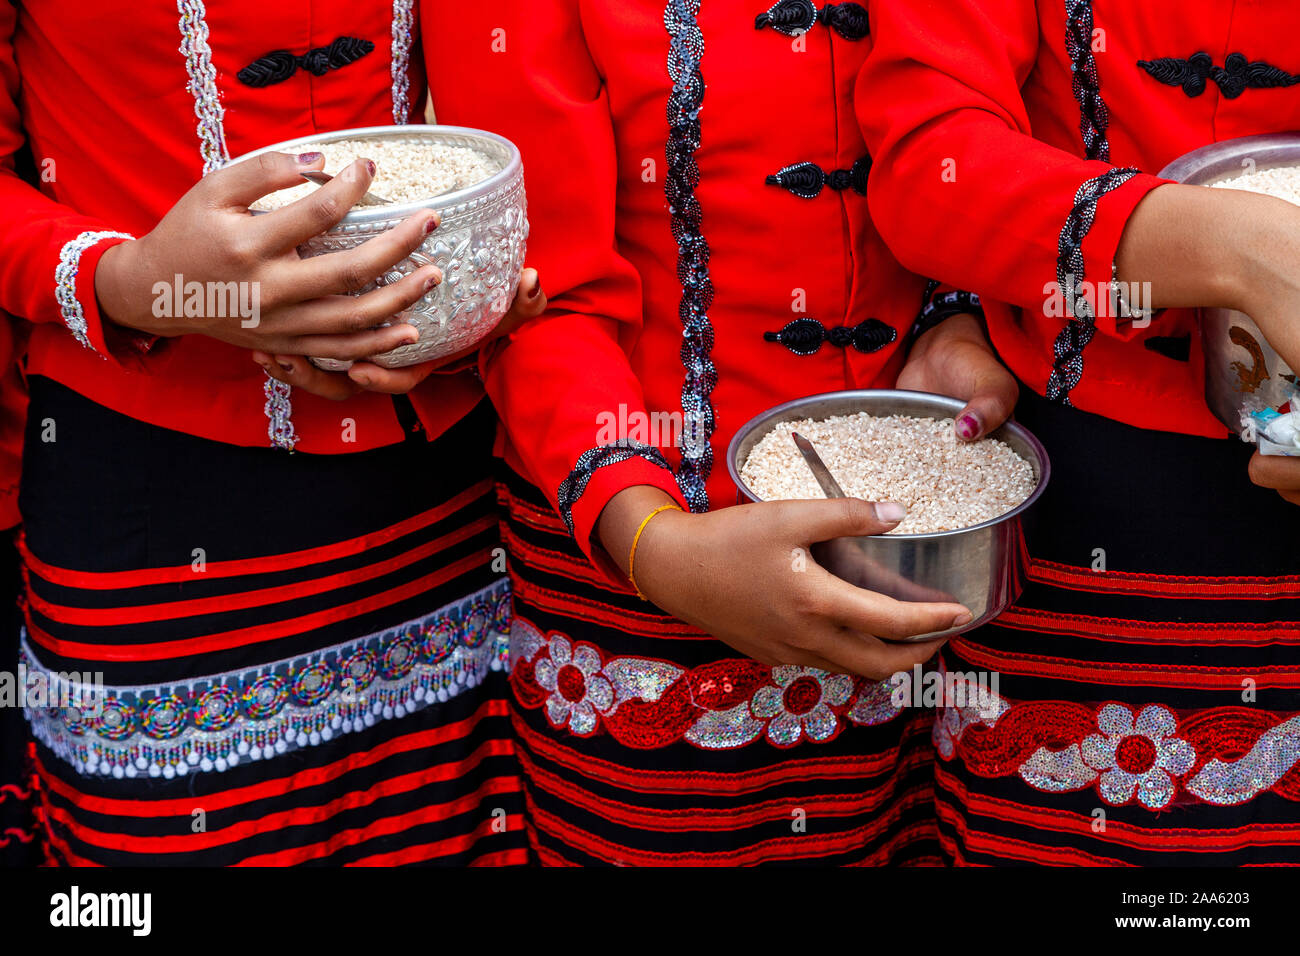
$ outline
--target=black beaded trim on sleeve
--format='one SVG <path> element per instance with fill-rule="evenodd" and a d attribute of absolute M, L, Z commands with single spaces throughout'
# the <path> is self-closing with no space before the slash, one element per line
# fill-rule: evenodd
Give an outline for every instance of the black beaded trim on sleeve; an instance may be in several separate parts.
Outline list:
<path fill-rule="evenodd" d="M 869 17 L 867 9 L 857 2 L 834 3 L 828 4 L 819 10 L 811 0 L 780 0 L 755 18 L 755 29 L 759 30 L 770 27 L 775 31 L 790 37 L 796 37 L 806 33 L 819 22 L 834 30 L 847 41 L 860 41 L 869 34 Z"/>
<path fill-rule="evenodd" d="M 369 40 L 354 37 L 340 36 L 326 46 L 312 49 L 302 55 L 297 55 L 287 50 L 275 50 L 257 59 L 236 73 L 238 81 L 250 87 L 260 88 L 283 82 L 291 77 L 300 68 L 318 77 L 352 63 L 374 51 L 374 43 Z"/>
<path fill-rule="evenodd" d="M 714 332 L 708 313 L 713 301 L 709 245 L 703 233 L 703 212 L 695 190 L 701 176 L 695 154 L 701 143 L 701 114 L 706 88 L 700 65 L 706 45 L 697 20 L 701 0 L 667 0 L 663 21 L 670 40 L 666 67 L 673 85 L 667 103 L 668 137 L 665 149 L 667 167 L 664 186 L 677 253 L 677 274 L 683 287 L 678 309 L 684 331 L 680 355 L 685 373 L 681 393 L 683 417 L 682 455 L 677 481 L 692 512 L 708 512 L 709 502 L 706 486 L 714 464 L 712 441 L 716 423 L 711 397 L 719 377 L 712 356 Z"/>
<path fill-rule="evenodd" d="M 926 301 L 911 330 L 911 338 L 914 340 L 937 326 L 947 319 L 960 314 L 971 314 L 983 316 L 983 307 L 979 296 L 974 293 L 958 290 L 935 294 L 938 282 L 931 280 L 927 287 Z"/>
<path fill-rule="evenodd" d="M 1069 395 L 1081 379 L 1083 368 L 1083 351 L 1097 333 L 1094 308 L 1083 293 L 1082 284 L 1085 278 L 1085 264 L 1082 252 L 1082 245 L 1094 222 L 1098 204 L 1104 196 L 1118 188 L 1138 174 L 1137 168 L 1115 168 L 1084 183 L 1076 194 L 1073 207 L 1067 218 L 1058 242 L 1057 279 L 1070 319 L 1053 344 L 1054 359 L 1046 390 L 1046 398 L 1069 405 Z"/>
<path fill-rule="evenodd" d="M 1080 129 L 1087 158 L 1110 162 L 1110 149 L 1107 138 L 1109 114 L 1101 92 L 1096 60 L 1092 50 L 1094 23 L 1092 0 L 1065 0 L 1066 12 L 1066 50 L 1071 62 L 1073 92 L 1081 110 Z"/>
<path fill-rule="evenodd" d="M 826 171 L 813 162 L 802 162 L 786 166 L 776 173 L 766 177 L 765 184 L 778 186 L 801 198 L 812 199 L 818 196 L 825 186 L 839 192 L 850 189 L 861 195 L 866 195 L 868 179 L 872 163 L 870 156 L 864 156 L 855 162 L 851 169 Z"/>
<path fill-rule="evenodd" d="M 1195 98 L 1204 93 L 1210 80 L 1217 85 L 1225 98 L 1234 99 L 1242 95 L 1246 89 L 1284 88 L 1300 84 L 1300 76 L 1271 65 L 1264 61 L 1250 61 L 1243 53 L 1234 53 L 1227 56 L 1223 67 L 1215 66 L 1211 54 L 1199 52 L 1188 58 L 1162 58 L 1138 61 L 1137 65 L 1162 84 L 1181 88 L 1188 97 Z"/>
<path fill-rule="evenodd" d="M 570 534 L 575 533 L 572 509 L 581 497 L 595 472 L 601 468 L 637 457 L 641 457 L 673 474 L 671 466 L 658 448 L 629 439 L 621 439 L 613 443 L 588 450 L 578 460 L 568 477 L 560 484 L 557 495 L 560 514 Z"/>
<path fill-rule="evenodd" d="M 825 342 L 842 349 L 852 347 L 860 352 L 870 354 L 878 351 L 897 340 L 897 330 L 878 319 L 868 319 L 855 326 L 840 326 L 828 328 L 816 319 L 805 317 L 790 322 L 778 332 L 764 332 L 765 341 L 779 343 L 797 355 L 806 356 L 816 354 Z"/>

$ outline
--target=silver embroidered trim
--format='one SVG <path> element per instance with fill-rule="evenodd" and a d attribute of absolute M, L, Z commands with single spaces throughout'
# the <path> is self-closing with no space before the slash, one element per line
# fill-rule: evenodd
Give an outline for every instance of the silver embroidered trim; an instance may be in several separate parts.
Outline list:
<path fill-rule="evenodd" d="M 189 81 L 187 88 L 193 97 L 204 175 L 227 164 L 229 159 L 224 130 L 224 113 L 216 83 L 216 72 L 211 60 L 211 48 L 209 44 L 209 30 L 205 18 L 206 11 L 202 0 L 177 0 L 181 38 L 180 52 L 185 56 Z"/>
<path fill-rule="evenodd" d="M 189 773 L 227 770 L 245 760 L 267 759 L 322 742 L 450 699 L 482 682 L 490 671 L 500 671 L 509 665 L 510 591 L 504 579 L 418 619 L 309 654 L 243 671 L 209 676 L 174 685 L 95 687 L 70 683 L 41 665 L 24 636 L 19 654 L 28 675 L 39 674 L 70 706 L 24 708 L 34 736 L 80 773 L 132 777 L 143 775 L 171 778 Z"/>
<path fill-rule="evenodd" d="M 85 347 L 94 350 L 88 335 L 87 323 L 83 307 L 77 295 L 77 281 L 81 257 L 89 248 L 106 239 L 112 238 L 135 239 L 132 234 L 112 231 L 88 231 L 80 234 L 63 245 L 55 272 L 55 295 L 64 322 L 78 342 Z"/>
<path fill-rule="evenodd" d="M 268 420 L 268 435 L 272 447 L 292 451 L 296 445 L 298 438 L 292 419 L 291 386 L 274 378 L 268 372 L 264 386 L 265 397 L 264 412 Z"/>
<path fill-rule="evenodd" d="M 413 42 L 414 18 L 412 12 L 413 0 L 393 0 L 391 63 L 392 89 L 392 107 L 394 123 L 402 126 L 408 123 L 410 108 L 409 73 L 409 57 Z"/>

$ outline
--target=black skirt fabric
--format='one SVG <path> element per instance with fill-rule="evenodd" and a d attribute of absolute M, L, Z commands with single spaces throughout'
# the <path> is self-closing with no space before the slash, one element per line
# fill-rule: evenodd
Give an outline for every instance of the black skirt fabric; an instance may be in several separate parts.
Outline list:
<path fill-rule="evenodd" d="M 59 384 L 33 379 L 21 498 L 27 608 L 22 653 L 29 673 L 65 675 L 63 697 L 28 709 L 49 849 L 57 862 L 120 865 L 526 863 L 520 789 L 504 700 L 510 596 L 502 572 L 490 469 L 494 418 L 484 406 L 432 443 L 417 434 L 402 444 L 350 455 L 318 456 L 224 445 L 134 421 L 90 402 Z M 72 678 L 102 690 L 67 693 Z"/>
<path fill-rule="evenodd" d="M 1064 406 L 1054 405 L 1023 388 L 1016 418 L 1042 440 L 1053 462 L 1053 478 L 1027 529 L 1031 581 L 1020 601 L 993 624 L 954 640 L 941 654 L 952 677 L 997 678 L 994 706 L 948 707 L 935 724 L 938 814 L 944 851 L 955 863 L 1082 865 L 1235 865 L 1300 863 L 1300 510 L 1250 483 L 1246 472 L 1252 449 L 1237 440 L 1218 441 L 1139 430 Z"/>

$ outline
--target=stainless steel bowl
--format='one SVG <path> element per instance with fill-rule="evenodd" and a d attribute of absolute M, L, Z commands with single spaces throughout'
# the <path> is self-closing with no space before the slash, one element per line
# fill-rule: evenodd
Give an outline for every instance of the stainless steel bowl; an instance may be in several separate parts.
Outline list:
<path fill-rule="evenodd" d="M 470 187 L 419 201 L 353 208 L 337 226 L 299 246 L 300 255 L 307 257 L 349 249 L 392 228 L 410 216 L 427 208 L 441 212 L 442 223 L 413 253 L 358 294 L 398 279 L 431 262 L 443 271 L 443 281 L 398 318 L 420 329 L 420 340 L 370 359 L 384 367 L 395 368 L 437 359 L 475 346 L 489 335 L 506 313 L 521 277 L 529 228 L 522 162 L 519 150 L 509 140 L 489 132 L 454 126 L 408 125 L 367 127 L 313 135 L 270 145 L 232 160 L 237 162 L 269 152 L 299 152 L 305 145 L 350 140 L 409 140 L 417 144 L 463 146 L 477 150 L 501 166 L 493 176 Z M 318 367 L 343 371 L 352 363 L 316 358 Z"/>
<path fill-rule="evenodd" d="M 1025 582 L 1023 519 L 1045 489 L 1050 476 L 1050 463 L 1044 447 L 1029 431 L 1014 423 L 1007 423 L 990 436 L 1006 443 L 1031 464 L 1036 480 L 1035 490 L 1023 503 L 999 517 L 965 529 L 925 534 L 899 534 L 845 538 L 813 546 L 813 556 L 823 567 L 852 584 L 905 601 L 953 601 L 968 607 L 974 618 L 964 627 L 911 637 L 911 642 L 954 636 L 991 621 L 1019 597 Z M 871 390 L 828 393 L 784 403 L 748 421 L 733 438 L 726 454 L 729 471 L 742 496 L 752 501 L 762 500 L 741 479 L 741 470 L 757 442 L 780 423 L 864 412 L 877 416 L 898 415 L 939 419 L 953 418 L 965 407 L 963 402 L 938 395 L 900 390 Z"/>
<path fill-rule="evenodd" d="M 1268 343 L 1249 315 L 1229 309 L 1209 308 L 1200 310 L 1200 324 L 1206 364 L 1206 400 L 1210 409 L 1231 431 L 1243 433 L 1242 413 L 1265 407 L 1276 408 L 1289 400 L 1293 385 L 1285 378 L 1295 374 Z M 1209 185 L 1250 172 L 1274 168 L 1300 166 L 1300 134 L 1290 133 L 1251 136 L 1228 140 L 1197 149 L 1175 160 L 1160 173 L 1162 177 L 1193 185 Z"/>

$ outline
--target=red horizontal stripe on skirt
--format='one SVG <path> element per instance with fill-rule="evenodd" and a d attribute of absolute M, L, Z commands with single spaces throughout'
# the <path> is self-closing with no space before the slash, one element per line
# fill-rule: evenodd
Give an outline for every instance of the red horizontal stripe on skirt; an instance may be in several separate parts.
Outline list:
<path fill-rule="evenodd" d="M 615 588 L 610 580 L 596 570 L 590 562 L 572 557 L 563 553 L 535 547 L 522 540 L 507 524 L 501 526 L 502 541 L 510 554 L 515 556 L 525 564 L 556 575 L 616 593 L 635 594 L 630 588 L 625 589 Z"/>
<path fill-rule="evenodd" d="M 208 812 L 227 809 L 288 792 L 330 782 L 353 770 L 373 765 L 393 755 L 415 751 L 465 737 L 472 733 L 483 718 L 506 714 L 507 704 L 503 700 L 491 699 L 483 702 L 473 714 L 454 723 L 389 739 L 363 753 L 355 753 L 329 764 L 240 788 L 223 790 L 204 797 Z M 188 816 L 194 805 L 194 797 L 151 801 L 101 797 L 80 791 L 50 773 L 37 758 L 36 765 L 42 784 L 87 811 L 112 816 L 127 816 L 144 818 L 173 815 Z"/>
<path fill-rule="evenodd" d="M 1300 576 L 1292 575 L 1273 577 L 1224 577 L 1180 576 L 1110 570 L 1094 572 L 1089 569 L 1031 558 L 1029 573 L 1030 580 L 1066 589 L 1094 593 L 1125 593 L 1145 596 L 1213 600 L 1227 598 L 1239 600 L 1268 600 L 1300 597 Z"/>
<path fill-rule="evenodd" d="M 537 585 L 516 575 L 511 575 L 512 587 L 515 598 L 549 612 L 601 624 L 626 633 L 654 638 L 668 638 L 698 640 L 715 640 L 709 636 L 685 623 L 665 616 L 657 611 L 642 613 L 599 602 L 585 600 Z"/>
<path fill-rule="evenodd" d="M 966 662 L 979 668 L 1020 676 L 1032 676 L 1104 686 L 1158 686 L 1220 691 L 1241 691 L 1243 678 L 1250 677 L 1259 689 L 1293 689 L 1300 686 L 1300 671 L 1293 667 L 1272 667 L 1223 669 L 1192 665 L 1131 664 L 1113 661 L 1093 663 L 1044 656 L 991 652 L 957 638 L 953 643 L 953 650 Z"/>
<path fill-rule="evenodd" d="M 711 796 L 750 793 L 792 782 L 804 782 L 820 779 L 845 779 L 880 775 L 891 769 L 897 761 L 898 753 L 890 752 L 864 757 L 792 758 L 764 769 L 730 773 L 707 772 L 697 770 L 669 772 L 630 768 L 582 754 L 536 732 L 512 709 L 512 719 L 517 737 L 527 749 L 552 762 L 586 777 L 636 792 L 707 795 Z M 764 747 L 770 746 L 760 741 L 749 746 Z"/>
<path fill-rule="evenodd" d="M 498 483 L 497 488 L 498 500 L 513 519 L 543 531 L 548 531 L 565 538 L 570 538 L 568 530 L 557 513 L 549 509 L 544 509 L 513 494 L 504 483 Z"/>
<path fill-rule="evenodd" d="M 295 618 L 187 639 L 145 644 L 95 644 L 57 639 L 28 621 L 28 633 L 37 644 L 62 656 L 89 662 L 112 661 L 165 660 L 246 646 L 301 633 L 348 618 L 384 608 L 421 594 L 475 568 L 484 566 L 491 558 L 491 549 L 484 549 L 428 575 L 394 588 L 342 606 L 325 609 Z"/>
<path fill-rule="evenodd" d="M 1052 866 L 1131 866 L 1123 861 L 1094 855 L 1072 848 L 1057 848 L 1032 844 L 1011 837 L 971 831 L 965 818 L 943 801 L 939 801 L 936 807 L 940 821 L 958 831 L 962 842 L 967 848 L 985 853 L 995 858 Z M 940 844 L 957 866 L 994 865 L 983 863 L 972 863 L 942 825 L 939 829 Z"/>
<path fill-rule="evenodd" d="M 310 580 L 274 587 L 165 603 L 114 608 L 79 608 L 53 604 L 39 597 L 29 585 L 26 590 L 31 607 L 45 617 L 69 625 L 105 627 L 153 622 L 260 607 L 325 593 L 379 578 L 411 565 L 494 527 L 497 520 L 492 516 L 485 516 L 442 536 L 381 562 Z"/>
<path fill-rule="evenodd" d="M 1300 825 L 1254 824 L 1239 827 L 1216 829 L 1157 827 L 1145 828 L 1108 818 L 1105 833 L 1095 833 L 1090 829 L 1094 818 L 1076 813 L 1014 802 L 971 793 L 961 779 L 940 766 L 936 776 L 942 779 L 943 791 L 960 800 L 968 815 L 976 815 L 1014 823 L 1034 829 L 1063 833 L 1087 832 L 1091 839 L 1146 850 L 1172 852 L 1214 852 L 1238 850 L 1260 845 L 1283 846 L 1300 845 Z M 1252 834 L 1269 836 L 1266 841 L 1247 839 Z M 1177 806 L 1163 810 L 1163 816 L 1178 812 Z"/>
<path fill-rule="evenodd" d="M 474 829 L 471 833 L 426 844 L 409 847 L 399 851 L 376 855 L 348 865 L 352 866 L 394 866 L 422 862 L 426 860 L 462 852 L 472 847 L 481 839 L 492 834 L 492 820 L 486 820 Z M 509 818 L 508 826 L 514 827 L 520 824 L 521 820 L 517 817 Z M 255 865 L 273 865 L 266 863 L 254 864 Z"/>
<path fill-rule="evenodd" d="M 473 867 L 491 867 L 520 866 L 529 864 L 529 851 L 523 847 L 499 851 L 480 855 L 467 864 Z M 362 862 L 354 865 L 367 865 Z M 521 827 L 523 818 L 519 818 Z M 513 822 L 509 825 L 513 829 Z"/>
<path fill-rule="evenodd" d="M 1300 644 L 1300 626 L 1293 622 L 1254 623 L 1170 622 L 1150 622 L 1114 619 L 1013 607 L 1002 614 L 994 622 L 996 626 L 1016 630 L 1039 631 L 1117 643 L 1170 646 L 1175 645 L 1195 646 L 1230 644 L 1244 646 L 1293 645 Z"/>
<path fill-rule="evenodd" d="M 796 805 L 807 812 L 810 817 L 842 817 L 874 812 L 899 795 L 893 788 L 899 778 L 929 762 L 924 754 L 912 755 L 898 765 L 896 774 L 869 792 L 834 795 L 810 795 L 763 801 L 745 806 L 719 810 L 697 807 L 668 810 L 655 807 L 641 807 L 603 797 L 570 783 L 557 775 L 542 770 L 522 750 L 519 756 L 530 786 L 545 791 L 608 821 L 624 827 L 660 832 L 725 831 L 739 830 L 776 820 L 789 821 L 792 806 Z M 929 799 L 930 789 L 927 785 L 924 799 Z M 910 793 L 920 788 L 908 788 Z"/>
<path fill-rule="evenodd" d="M 417 789 L 423 785 L 457 778 L 474 769 L 487 757 L 510 753 L 512 749 L 508 741 L 486 741 L 469 756 L 459 761 L 379 781 L 365 790 L 353 791 L 322 804 L 275 812 L 255 820 L 242 820 L 229 827 L 181 836 L 139 836 L 105 832 L 89 827 L 61 808 L 50 806 L 52 817 L 73 828 L 82 841 L 105 849 L 156 854 L 194 852 L 239 842 L 259 833 L 305 824 L 318 823 L 340 812 L 368 805 L 384 797 Z M 502 782 L 486 792 L 519 792 L 518 782 L 511 778 L 493 778 Z M 195 797 L 190 801 L 201 805 L 203 797 Z"/>
<path fill-rule="evenodd" d="M 503 778 L 493 778 L 479 791 L 445 804 L 434 804 L 398 815 L 377 820 L 365 826 L 337 832 L 325 841 L 250 857 L 235 864 L 241 866 L 289 866 L 326 857 L 344 848 L 426 824 L 445 820 L 476 809 L 484 797 L 502 793 L 513 793 L 519 790 L 517 783 Z M 427 848 L 452 846 L 454 841 L 465 839 L 466 834 L 417 847 L 410 847 L 401 852 L 418 854 L 411 859 L 429 859 L 458 852 L 465 847 L 434 853 L 427 852 Z M 521 828 L 522 822 L 517 814 L 512 818 L 508 815 L 506 819 L 507 830 Z M 359 859 L 347 865 L 363 865 Z M 479 827 L 470 833 L 479 833 Z M 488 819 L 489 828 L 494 820 Z"/>
<path fill-rule="evenodd" d="M 208 563 L 205 574 L 210 578 L 244 576 L 296 569 L 362 553 L 433 524 L 492 492 L 492 481 L 485 479 L 429 510 L 386 528 L 349 540 L 314 548 L 270 556 Z M 58 585 L 74 588 L 97 590 L 114 590 L 158 584 L 183 583 L 192 580 L 194 573 L 190 564 L 176 567 L 107 572 L 88 572 L 63 569 L 45 563 L 27 549 L 25 536 L 19 535 L 18 544 L 24 563 L 44 579 Z"/>
<path fill-rule="evenodd" d="M 874 837 L 892 828 L 898 816 L 908 808 L 904 799 L 894 804 L 890 813 L 859 827 L 838 833 L 824 835 L 807 833 L 766 840 L 734 853 L 660 853 L 626 847 L 588 833 L 537 807 L 530 795 L 526 794 L 528 812 L 535 825 L 551 839 L 561 841 L 590 856 L 611 863 L 654 866 L 670 864 L 679 865 L 725 866 L 752 865 L 765 862 L 817 858 L 851 852 L 862 847 Z M 928 791 L 924 791 L 915 803 L 928 803 L 930 798 Z"/>
<path fill-rule="evenodd" d="M 529 828 L 530 842 L 542 865 L 548 867 L 580 867 L 578 863 L 570 861 L 554 850 L 538 844 L 535 831 L 530 824 Z"/>
<path fill-rule="evenodd" d="M 52 849 L 56 849 L 69 866 L 100 867 L 104 865 L 74 853 L 68 843 L 51 830 L 46 821 L 45 826 L 45 833 L 48 843 Z M 46 797 L 42 794 L 42 800 L 47 801 Z"/>

